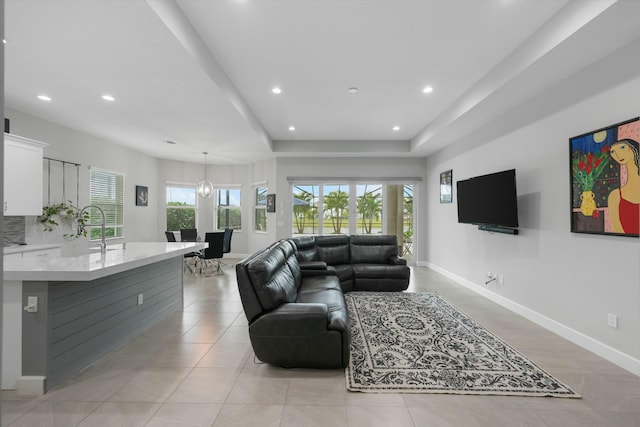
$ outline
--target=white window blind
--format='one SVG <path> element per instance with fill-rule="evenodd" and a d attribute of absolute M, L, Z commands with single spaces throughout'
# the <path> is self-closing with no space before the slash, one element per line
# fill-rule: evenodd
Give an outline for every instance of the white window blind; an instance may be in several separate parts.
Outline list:
<path fill-rule="evenodd" d="M 92 168 L 90 171 L 90 204 L 100 207 L 104 211 L 106 223 L 106 238 L 123 237 L 124 233 L 124 174 Z M 101 223 L 102 219 L 99 210 L 91 208 L 90 211 L 90 224 L 96 225 Z M 91 240 L 97 240 L 101 238 L 101 227 L 95 226 L 90 229 L 90 236 Z"/>

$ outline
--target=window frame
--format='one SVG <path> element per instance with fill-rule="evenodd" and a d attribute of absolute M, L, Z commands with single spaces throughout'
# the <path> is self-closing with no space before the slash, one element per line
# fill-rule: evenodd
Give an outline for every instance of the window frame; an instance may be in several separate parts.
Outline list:
<path fill-rule="evenodd" d="M 268 185 L 253 185 L 253 205 L 254 209 L 253 222 L 253 232 L 260 234 L 264 234 L 268 233 L 267 201 L 268 189 Z M 258 228 L 258 217 L 259 213 L 264 219 L 264 230 Z M 264 196 L 264 203 L 261 203 L 260 197 L 262 193 Z"/>
<path fill-rule="evenodd" d="M 121 239 L 125 237 L 125 184 L 126 174 L 121 172 L 91 166 L 89 173 L 89 206 L 99 206 L 103 211 L 105 215 L 105 235 L 110 229 L 114 230 L 113 236 L 105 236 L 105 240 Z M 94 181 L 94 174 L 100 174 L 105 176 L 109 179 L 115 179 L 114 187 L 116 193 L 112 203 L 105 203 L 105 199 L 110 195 L 106 194 L 99 194 L 93 191 L 98 187 L 98 183 Z M 93 225 L 86 225 L 89 230 L 89 240 L 93 242 L 101 240 L 102 236 L 99 235 L 94 237 L 93 229 L 101 229 L 100 225 L 102 221 L 102 215 L 96 210 L 89 208 L 88 211 L 90 215 L 89 224 Z M 102 200 L 99 199 L 102 195 Z"/>
<path fill-rule="evenodd" d="M 241 232 L 243 227 L 244 222 L 242 210 L 242 185 L 236 184 L 228 184 L 226 185 L 214 185 L 214 192 L 215 197 L 214 204 L 214 228 L 219 230 L 227 227 L 221 227 L 219 219 L 220 215 L 219 210 L 225 210 L 229 211 L 236 208 L 240 214 L 240 225 L 238 228 L 230 227 L 236 232 Z M 229 191 L 231 190 L 238 191 L 239 193 L 239 205 L 233 205 L 229 203 L 225 205 L 220 204 L 220 191 Z M 227 214 L 227 226 L 231 218 L 230 214 Z M 227 194 L 227 199 L 230 200 L 229 194 Z"/>
<path fill-rule="evenodd" d="M 169 225 L 167 219 L 168 209 L 177 209 L 194 210 L 194 227 L 188 227 L 191 228 L 198 228 L 198 204 L 199 198 L 197 194 L 196 184 L 190 183 L 177 182 L 167 181 L 165 184 L 165 229 L 168 231 L 172 231 L 176 232 L 180 230 L 169 230 Z M 193 189 L 195 196 L 195 205 L 168 205 L 169 201 L 167 197 L 167 190 L 171 187 L 178 188 Z"/>

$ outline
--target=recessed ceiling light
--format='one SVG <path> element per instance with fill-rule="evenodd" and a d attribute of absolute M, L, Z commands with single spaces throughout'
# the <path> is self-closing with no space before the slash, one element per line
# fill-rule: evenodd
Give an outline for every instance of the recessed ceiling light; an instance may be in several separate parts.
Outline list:
<path fill-rule="evenodd" d="M 6 44 L 8 42 L 6 41 L 8 40 L 4 39 L 2 40 L 3 44 Z"/>
<path fill-rule="evenodd" d="M 38 94 L 37 98 L 44 101 L 49 101 L 53 100 L 48 96 L 43 94 L 39 95 Z"/>
<path fill-rule="evenodd" d="M 275 88 L 272 88 L 272 93 L 277 94 L 281 94 L 282 91 L 281 88 L 277 87 L 273 87 Z"/>
<path fill-rule="evenodd" d="M 423 93 L 429 93 L 433 92 L 433 87 L 429 86 L 427 86 L 423 89 Z"/>
<path fill-rule="evenodd" d="M 291 131 L 295 131 L 295 127 L 293 126 L 289 126 L 288 130 Z"/>
<path fill-rule="evenodd" d="M 352 87 L 348 89 L 347 92 L 351 94 L 356 94 L 358 92 L 358 88 L 356 87 Z"/>
<path fill-rule="evenodd" d="M 102 99 L 108 101 L 115 101 L 115 98 L 113 96 L 106 94 L 104 95 L 102 95 Z"/>
<path fill-rule="evenodd" d="M 400 127 L 398 126 L 394 126 L 393 129 L 393 131 L 399 131 L 400 129 Z"/>

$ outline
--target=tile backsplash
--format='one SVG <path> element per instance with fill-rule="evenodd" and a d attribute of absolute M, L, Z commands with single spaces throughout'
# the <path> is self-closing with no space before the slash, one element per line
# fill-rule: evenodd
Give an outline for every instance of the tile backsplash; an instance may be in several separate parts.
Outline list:
<path fill-rule="evenodd" d="M 25 216 L 4 216 L 4 247 L 13 246 L 23 244 L 25 244 Z"/>

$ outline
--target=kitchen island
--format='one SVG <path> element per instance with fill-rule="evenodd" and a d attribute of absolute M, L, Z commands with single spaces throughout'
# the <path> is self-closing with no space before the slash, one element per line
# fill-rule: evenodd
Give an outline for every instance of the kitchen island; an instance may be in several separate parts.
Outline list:
<path fill-rule="evenodd" d="M 207 243 L 193 242 L 131 242 L 124 245 L 109 245 L 105 253 L 97 252 L 74 257 L 5 258 L 3 278 L 4 305 L 3 340 L 3 388 L 14 388 L 23 393 L 44 393 L 91 364 L 109 352 L 118 348 L 160 320 L 183 307 L 183 254 L 203 249 Z"/>

